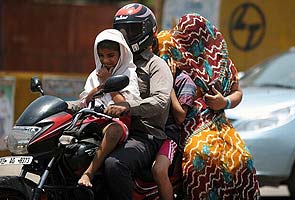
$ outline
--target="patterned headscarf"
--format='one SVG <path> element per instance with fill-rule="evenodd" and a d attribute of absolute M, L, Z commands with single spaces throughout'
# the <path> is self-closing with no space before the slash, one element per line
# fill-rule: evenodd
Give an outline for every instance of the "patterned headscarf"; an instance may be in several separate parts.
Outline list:
<path fill-rule="evenodd" d="M 221 86 L 220 91 L 224 96 L 229 94 L 232 84 L 238 80 L 237 75 L 237 71 L 228 55 L 227 45 L 221 33 L 204 17 L 197 14 L 188 14 L 181 17 L 178 23 L 173 30 L 172 37 L 173 42 L 176 48 L 173 48 L 174 57 L 176 58 L 178 67 L 188 72 L 195 83 L 203 89 L 203 93 L 208 92 L 208 87 L 209 85 L 219 81 Z"/>
<path fill-rule="evenodd" d="M 157 52 L 158 50 L 158 55 L 167 62 L 170 58 L 173 58 L 173 54 L 171 53 L 175 47 L 175 45 L 173 43 L 171 36 L 171 31 L 169 30 L 163 30 L 157 34 L 158 43 L 158 47 Z"/>
<path fill-rule="evenodd" d="M 229 58 L 226 43 L 221 33 L 205 18 L 197 14 L 189 14 L 180 18 L 179 22 L 172 32 L 172 40 L 176 47 L 177 62 L 177 66 L 183 70 L 187 71 L 197 86 L 198 91 L 192 108 L 188 114 L 188 120 L 184 122 L 183 130 L 181 134 L 180 148 L 184 148 L 183 153 L 182 162 L 183 180 L 185 199 L 259 199 L 259 185 L 253 164 L 252 157 L 241 138 L 224 114 L 223 110 L 216 111 L 208 107 L 203 97 L 206 93 L 211 91 L 211 85 L 214 85 L 217 90 L 225 96 L 229 94 L 233 84 L 238 81 L 236 68 Z"/>

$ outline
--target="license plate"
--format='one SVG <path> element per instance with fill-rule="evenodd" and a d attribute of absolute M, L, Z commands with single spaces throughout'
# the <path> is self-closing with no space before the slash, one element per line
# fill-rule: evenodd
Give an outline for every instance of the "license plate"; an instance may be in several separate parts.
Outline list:
<path fill-rule="evenodd" d="M 19 164 L 26 165 L 30 164 L 32 162 L 33 158 L 32 156 L 9 156 L 5 157 L 0 157 L 0 165 L 15 165 Z"/>

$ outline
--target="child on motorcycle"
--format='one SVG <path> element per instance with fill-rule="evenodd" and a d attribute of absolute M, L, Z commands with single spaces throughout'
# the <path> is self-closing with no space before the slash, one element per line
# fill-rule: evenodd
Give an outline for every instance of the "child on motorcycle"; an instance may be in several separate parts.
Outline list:
<path fill-rule="evenodd" d="M 90 102 L 98 91 L 102 88 L 104 83 L 110 76 L 122 74 L 129 76 L 129 86 L 118 92 L 113 92 L 109 94 L 105 94 L 101 97 L 95 98 L 95 104 L 107 106 L 114 103 L 119 103 L 128 100 L 135 100 L 140 99 L 136 72 L 135 71 L 136 67 L 133 61 L 133 56 L 123 36 L 120 31 L 113 29 L 107 29 L 98 34 L 95 40 L 94 47 L 94 53 L 96 68 L 88 77 L 83 91 L 80 96 L 80 107 L 87 107 Z M 91 180 L 96 172 L 102 165 L 105 158 L 117 145 L 117 144 L 125 141 L 128 135 L 128 128 L 130 124 L 130 115 L 122 116 L 115 122 L 108 124 L 103 130 L 104 137 L 100 146 L 97 150 L 93 160 L 78 182 L 81 185 L 92 187 Z"/>
<path fill-rule="evenodd" d="M 174 85 L 170 95 L 171 99 L 171 104 L 170 111 L 167 122 L 165 128 L 165 132 L 168 137 L 163 143 L 157 155 L 152 167 L 152 171 L 154 179 L 158 186 L 159 193 L 162 200 L 173 200 L 173 188 L 169 178 L 168 170 L 170 165 L 172 164 L 173 158 L 177 150 L 182 124 L 186 118 L 188 110 L 189 110 L 193 103 L 194 98 L 196 89 L 196 86 L 192 79 L 186 74 L 178 69 L 173 60 L 177 58 L 174 53 L 176 49 L 172 44 L 171 38 L 170 31 L 166 30 L 158 33 L 157 38 L 157 45 L 154 46 L 154 52 L 157 54 L 167 62 L 173 75 L 174 79 Z"/>

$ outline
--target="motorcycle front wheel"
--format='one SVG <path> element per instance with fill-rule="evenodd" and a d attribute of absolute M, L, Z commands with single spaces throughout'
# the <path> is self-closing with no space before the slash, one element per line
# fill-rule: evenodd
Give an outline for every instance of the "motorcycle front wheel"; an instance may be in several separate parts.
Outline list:
<path fill-rule="evenodd" d="M 0 200 L 25 200 L 29 198 L 26 198 L 24 194 L 23 194 L 19 191 L 11 189 L 5 189 L 1 188 L 0 191 Z"/>

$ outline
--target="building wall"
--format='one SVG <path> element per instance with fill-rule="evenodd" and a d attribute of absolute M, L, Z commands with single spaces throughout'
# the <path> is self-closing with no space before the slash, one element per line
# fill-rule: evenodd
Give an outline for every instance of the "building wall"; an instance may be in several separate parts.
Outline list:
<path fill-rule="evenodd" d="M 1 44 L 0 71 L 21 71 L 58 72 L 88 73 L 94 68 L 93 45 L 97 33 L 107 28 L 111 28 L 114 15 L 118 9 L 115 4 L 104 4 L 100 5 L 96 4 L 79 5 L 61 4 L 37 3 L 33 1 L 15 0 L 3 0 L 0 7 L 1 21 Z"/>

